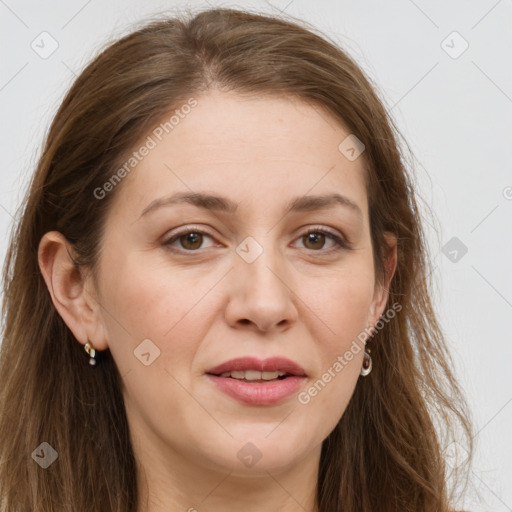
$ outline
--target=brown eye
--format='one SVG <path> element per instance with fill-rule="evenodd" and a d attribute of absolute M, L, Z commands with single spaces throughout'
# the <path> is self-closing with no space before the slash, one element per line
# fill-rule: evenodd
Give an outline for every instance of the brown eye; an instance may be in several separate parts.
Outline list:
<path fill-rule="evenodd" d="M 196 230 L 192 230 L 190 229 L 176 234 L 162 244 L 172 250 L 184 252 L 200 252 L 197 250 L 206 248 L 212 245 L 204 247 L 204 245 L 207 241 L 209 239 L 213 241 L 212 237 L 206 233 Z"/>
<path fill-rule="evenodd" d="M 183 248 L 189 250 L 194 250 L 200 248 L 202 244 L 203 240 L 203 234 L 195 232 L 191 232 L 186 234 L 182 235 L 178 238 Z"/>
<path fill-rule="evenodd" d="M 317 252 L 321 255 L 333 254 L 340 250 L 351 250 L 350 243 L 336 234 L 323 228 L 322 229 L 316 228 L 312 228 L 297 239 L 302 244 L 302 248 L 310 251 Z"/>
<path fill-rule="evenodd" d="M 311 232 L 303 235 L 303 240 L 304 246 L 308 249 L 317 250 L 322 249 L 325 243 L 326 237 L 324 233 L 318 232 Z"/>

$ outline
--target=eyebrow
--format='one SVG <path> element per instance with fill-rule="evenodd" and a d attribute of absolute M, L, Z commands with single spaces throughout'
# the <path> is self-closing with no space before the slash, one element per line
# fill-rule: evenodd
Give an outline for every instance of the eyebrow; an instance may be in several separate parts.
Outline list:
<path fill-rule="evenodd" d="M 239 205 L 226 197 L 205 193 L 184 192 L 182 193 L 177 193 L 167 197 L 155 199 L 141 212 L 139 219 L 150 212 L 160 208 L 182 203 L 187 203 L 199 208 L 216 211 L 230 213 L 235 213 Z M 300 196 L 293 199 L 287 204 L 286 211 L 291 212 L 306 212 L 342 206 L 354 212 L 362 219 L 363 217 L 362 211 L 356 203 L 347 197 L 337 193 L 321 195 Z"/>

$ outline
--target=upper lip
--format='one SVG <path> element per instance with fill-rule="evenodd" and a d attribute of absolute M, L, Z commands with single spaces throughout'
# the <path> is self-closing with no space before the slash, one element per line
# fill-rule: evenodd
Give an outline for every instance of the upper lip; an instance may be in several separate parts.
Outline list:
<path fill-rule="evenodd" d="M 253 357 L 243 357 L 229 360 L 221 364 L 206 371 L 207 374 L 218 375 L 227 372 L 252 370 L 264 372 L 272 372 L 277 371 L 284 372 L 290 375 L 299 376 L 306 376 L 304 369 L 300 365 L 289 359 L 284 357 L 275 357 L 264 359 L 260 359 Z"/>

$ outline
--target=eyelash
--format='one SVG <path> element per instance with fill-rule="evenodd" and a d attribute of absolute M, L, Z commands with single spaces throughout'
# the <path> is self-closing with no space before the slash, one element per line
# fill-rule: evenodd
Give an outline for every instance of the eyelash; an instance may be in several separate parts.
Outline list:
<path fill-rule="evenodd" d="M 323 234 L 330 238 L 335 242 L 336 246 L 327 250 L 321 249 L 317 250 L 309 249 L 305 249 L 314 253 L 336 253 L 342 250 L 352 250 L 350 243 L 329 230 L 318 227 L 312 227 L 298 237 L 299 239 L 312 233 L 319 234 L 317 233 Z M 200 249 L 193 250 L 181 249 L 172 248 L 170 245 L 183 236 L 192 233 L 194 233 L 208 236 L 213 239 L 214 237 L 207 232 L 201 229 L 197 229 L 193 226 L 189 226 L 186 230 L 176 233 L 169 239 L 163 242 L 163 244 L 167 249 L 180 254 L 188 254 L 200 252 Z"/>

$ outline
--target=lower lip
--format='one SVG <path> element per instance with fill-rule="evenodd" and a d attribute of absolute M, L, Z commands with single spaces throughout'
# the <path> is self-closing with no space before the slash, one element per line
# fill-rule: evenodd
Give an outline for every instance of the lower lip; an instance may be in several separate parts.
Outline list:
<path fill-rule="evenodd" d="M 278 403 L 284 400 L 299 390 L 305 380 L 305 377 L 291 376 L 284 379 L 268 382 L 249 382 L 227 377 L 228 378 L 208 374 L 207 375 L 217 386 L 221 391 L 243 403 L 254 405 L 270 405 Z"/>

